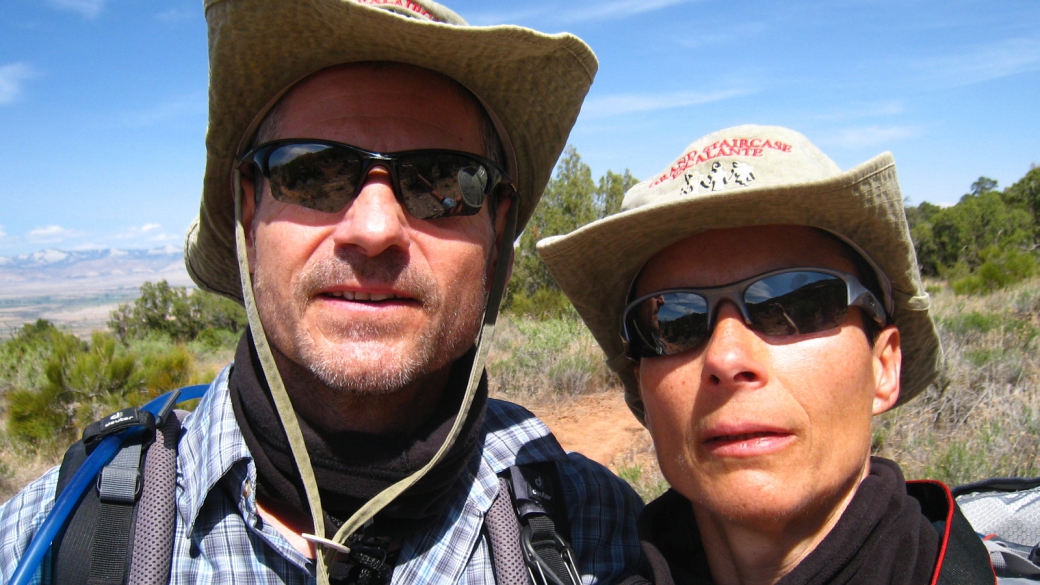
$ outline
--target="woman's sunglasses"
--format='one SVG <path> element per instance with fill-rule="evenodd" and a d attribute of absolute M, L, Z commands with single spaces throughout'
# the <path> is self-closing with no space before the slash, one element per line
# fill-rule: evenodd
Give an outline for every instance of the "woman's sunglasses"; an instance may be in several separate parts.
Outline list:
<path fill-rule="evenodd" d="M 253 164 L 269 181 L 272 195 L 276 200 L 328 213 L 340 212 L 358 195 L 372 166 L 383 166 L 389 170 L 396 196 L 410 215 L 418 219 L 432 219 L 441 217 L 471 215 L 478 213 L 486 199 L 498 185 L 509 182 L 505 172 L 494 162 L 473 154 L 448 150 L 419 150 L 386 154 L 367 151 L 350 145 L 315 139 L 285 139 L 266 143 L 251 150 L 241 157 L 240 162 Z"/>
<path fill-rule="evenodd" d="M 730 300 L 737 306 L 749 328 L 769 336 L 786 336 L 818 332 L 838 327 L 845 320 L 849 306 L 860 306 L 869 317 L 884 327 L 886 315 L 879 300 L 851 274 L 828 269 L 800 267 L 773 271 L 720 287 L 669 289 L 642 296 L 626 306 L 622 314 L 622 336 L 631 359 L 673 355 L 697 348 L 709 338 L 715 326 L 718 304 L 723 300 Z"/>

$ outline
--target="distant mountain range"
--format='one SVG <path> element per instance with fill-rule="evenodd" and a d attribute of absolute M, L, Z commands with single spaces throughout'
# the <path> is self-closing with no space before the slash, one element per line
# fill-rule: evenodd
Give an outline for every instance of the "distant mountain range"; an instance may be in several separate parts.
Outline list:
<path fill-rule="evenodd" d="M 114 249 L 67 251 L 49 249 L 12 257 L 0 257 L 0 298 L 6 298 L 42 295 L 78 296 L 138 288 L 143 282 L 164 280 L 175 286 L 192 286 L 184 265 L 182 249 L 171 246 L 146 250 L 120 250 Z"/>

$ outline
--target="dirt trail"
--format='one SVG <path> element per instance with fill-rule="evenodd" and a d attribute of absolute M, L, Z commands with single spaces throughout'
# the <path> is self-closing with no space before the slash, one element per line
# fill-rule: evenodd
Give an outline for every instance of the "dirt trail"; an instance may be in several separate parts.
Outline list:
<path fill-rule="evenodd" d="M 564 448 L 569 451 L 576 451 L 616 471 L 616 458 L 630 450 L 647 432 L 636 420 L 625 404 L 622 390 L 604 392 L 580 396 L 560 407 L 530 407 L 532 411 L 548 425 Z"/>

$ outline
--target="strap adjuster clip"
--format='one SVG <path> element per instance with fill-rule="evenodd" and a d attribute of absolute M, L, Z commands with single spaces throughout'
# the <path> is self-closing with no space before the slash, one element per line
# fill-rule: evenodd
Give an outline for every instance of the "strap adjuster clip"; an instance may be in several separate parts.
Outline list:
<path fill-rule="evenodd" d="M 142 476 L 138 468 L 119 467 L 110 465 L 102 469 L 98 476 L 97 487 L 100 501 L 104 503 L 129 504 L 134 504 L 140 495 L 142 488 Z"/>

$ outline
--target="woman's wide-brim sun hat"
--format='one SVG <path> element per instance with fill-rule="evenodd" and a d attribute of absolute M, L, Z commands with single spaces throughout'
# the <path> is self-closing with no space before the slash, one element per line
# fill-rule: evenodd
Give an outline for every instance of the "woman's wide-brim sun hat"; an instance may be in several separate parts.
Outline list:
<path fill-rule="evenodd" d="M 851 245 L 874 268 L 885 297 L 886 310 L 900 330 L 903 355 L 899 404 L 905 403 L 926 388 L 936 377 L 944 359 L 930 309 L 930 299 L 923 287 L 909 231 L 892 156 L 886 152 L 844 173 L 804 136 L 787 128 L 746 125 L 715 132 L 692 143 L 664 172 L 636 185 L 625 195 L 621 212 L 565 235 L 546 238 L 538 243 L 538 249 L 558 284 L 567 295 L 607 356 L 607 363 L 624 381 L 627 403 L 642 422 L 644 415 L 631 360 L 626 357 L 621 336 L 621 312 L 628 302 L 634 280 L 645 263 L 659 251 L 687 237 L 712 229 L 781 224 L 807 226 L 825 230 Z"/>
<path fill-rule="evenodd" d="M 200 214 L 188 230 L 184 256 L 189 274 L 202 289 L 242 300 L 235 250 L 233 169 L 264 115 L 292 85 L 315 72 L 339 64 L 369 61 L 399 62 L 429 69 L 459 82 L 482 102 L 503 141 L 507 157 L 506 166 L 518 195 L 518 229 L 522 229 L 533 212 L 562 149 L 599 65 L 587 44 L 569 33 L 550 35 L 515 26 L 472 27 L 451 10 L 428 0 L 205 0 L 205 11 L 209 29 L 210 83 L 206 165 Z"/>

